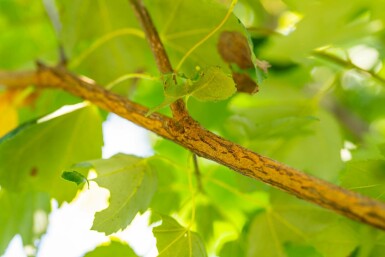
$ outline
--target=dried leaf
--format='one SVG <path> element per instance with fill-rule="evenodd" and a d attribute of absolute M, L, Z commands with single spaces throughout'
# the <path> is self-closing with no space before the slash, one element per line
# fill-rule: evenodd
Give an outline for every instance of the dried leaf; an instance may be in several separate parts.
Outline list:
<path fill-rule="evenodd" d="M 257 93 L 259 90 L 259 88 L 255 81 L 251 79 L 248 75 L 243 73 L 239 73 L 233 72 L 232 75 L 233 79 L 236 84 L 237 91 L 240 92 L 251 94 Z"/>
<path fill-rule="evenodd" d="M 224 61 L 228 63 L 234 63 L 238 65 L 242 69 L 255 68 L 251 58 L 251 53 L 250 49 L 249 44 L 246 37 L 242 33 L 235 31 L 225 31 L 220 34 L 217 46 L 218 51 Z"/>

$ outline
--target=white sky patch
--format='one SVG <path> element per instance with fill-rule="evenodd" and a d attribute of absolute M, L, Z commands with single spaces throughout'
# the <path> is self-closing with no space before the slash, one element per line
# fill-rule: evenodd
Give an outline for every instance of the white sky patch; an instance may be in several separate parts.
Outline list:
<path fill-rule="evenodd" d="M 369 70 L 375 67 L 378 63 L 379 56 L 379 52 L 374 48 L 364 45 L 358 45 L 349 49 L 348 53 L 351 60 L 353 64 L 360 68 L 367 70 Z"/>
<path fill-rule="evenodd" d="M 341 159 L 343 162 L 347 162 L 351 160 L 352 158 L 351 150 L 352 150 L 356 149 L 356 145 L 349 141 L 345 141 L 344 144 L 344 148 L 342 148 L 340 152 L 341 158 Z"/>
<path fill-rule="evenodd" d="M 41 118 L 36 122 L 38 123 L 42 123 L 50 120 L 55 118 L 66 114 L 77 110 L 83 108 L 89 104 L 89 103 L 85 101 L 80 103 L 72 105 L 66 105 L 51 113 Z"/>
<path fill-rule="evenodd" d="M 126 229 L 122 231 L 114 234 L 119 238 L 130 243 L 131 246 L 135 246 L 134 249 L 139 256 L 154 257 L 158 255 L 158 252 L 156 246 L 156 240 L 152 232 L 152 227 L 148 226 L 150 216 L 150 212 L 146 212 L 142 215 L 137 215 L 134 220 L 132 224 Z"/>
<path fill-rule="evenodd" d="M 114 114 L 109 114 L 107 120 L 103 124 L 104 141 L 103 154 L 103 158 L 108 158 L 115 154 L 120 153 L 132 154 L 144 157 L 152 155 L 153 152 L 150 143 L 148 131 Z"/>
<path fill-rule="evenodd" d="M 286 11 L 282 13 L 283 14 L 279 17 L 278 24 L 279 22 L 278 26 L 277 31 L 278 32 L 284 35 L 287 35 L 294 31 L 296 28 L 297 23 L 302 19 L 302 15 L 301 14 L 289 11 Z"/>
<path fill-rule="evenodd" d="M 107 201 L 108 191 L 100 188 L 93 182 L 90 183 L 90 189 L 83 192 L 70 204 L 64 204 L 58 210 L 56 202 L 52 205 L 56 205 L 49 218 L 49 225 L 46 236 L 43 236 L 39 251 L 37 257 L 49 257 L 53 256 L 58 257 L 70 257 L 81 256 L 85 253 L 93 249 L 99 244 L 108 241 L 108 238 L 102 233 L 90 230 L 93 220 L 94 212 L 99 211 L 107 206 Z"/>
<path fill-rule="evenodd" d="M 107 189 L 99 188 L 95 182 L 90 181 L 90 189 L 86 189 L 78 195 L 74 201 L 69 204 L 63 204 L 59 209 L 56 202 L 53 202 L 53 210 L 49 217 L 49 221 L 47 233 L 43 236 L 37 253 L 37 257 L 77 257 L 82 256 L 87 252 L 92 250 L 100 244 L 109 241 L 109 237 L 100 232 L 91 230 L 95 211 L 100 211 L 107 207 L 107 201 L 109 193 Z M 147 131 L 116 115 L 110 114 L 103 125 L 104 142 L 103 153 L 103 158 L 107 158 L 115 154 L 120 153 L 133 154 L 139 156 L 149 156 L 153 153 L 150 143 L 149 135 Z M 127 242 L 140 256 L 147 257 L 153 257 L 157 256 L 156 241 L 152 234 L 152 229 L 148 225 L 148 213 L 136 217 L 128 228 L 113 235 Z M 2 257 L 26 257 L 25 253 L 23 249 L 21 236 L 17 235 L 13 239 Z M 40 123 L 54 118 L 61 115 L 84 107 L 87 102 L 69 106 L 65 106 L 39 120 Z M 37 212 L 34 217 L 41 224 L 45 222 L 41 213 Z M 95 174 L 90 174 L 89 178 L 95 177 Z"/>
<path fill-rule="evenodd" d="M 1 257 L 27 257 L 23 249 L 22 240 L 21 236 L 20 235 L 16 235 L 11 241 L 7 248 L 5 254 Z"/>

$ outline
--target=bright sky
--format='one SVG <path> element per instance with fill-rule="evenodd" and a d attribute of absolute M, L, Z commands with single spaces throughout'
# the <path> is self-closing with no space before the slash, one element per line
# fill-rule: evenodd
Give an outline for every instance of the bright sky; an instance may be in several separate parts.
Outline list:
<path fill-rule="evenodd" d="M 40 250 L 37 254 L 37 257 L 79 257 L 95 248 L 98 244 L 108 241 L 108 238 L 102 233 L 90 230 L 92 224 L 94 212 L 99 211 L 107 206 L 108 191 L 98 187 L 96 183 L 90 182 L 90 190 L 85 190 L 75 201 L 70 204 L 65 204 L 58 209 L 57 203 L 53 201 L 52 205 L 54 210 L 49 217 L 49 225 L 47 233 L 43 238 L 40 244 Z M 134 154 L 140 156 L 150 156 L 152 152 L 147 131 L 120 117 L 110 114 L 103 126 L 104 141 L 103 154 L 103 158 L 108 158 L 117 153 L 121 153 Z M 157 251 L 155 245 L 156 241 L 152 235 L 151 228 L 147 227 L 148 212 L 141 216 L 138 215 L 130 226 L 125 230 L 113 235 L 129 243 L 134 249 L 139 256 L 152 257 L 157 255 Z M 16 236 L 12 241 L 3 257 L 27 257 L 22 249 L 22 241 L 20 236 Z"/>

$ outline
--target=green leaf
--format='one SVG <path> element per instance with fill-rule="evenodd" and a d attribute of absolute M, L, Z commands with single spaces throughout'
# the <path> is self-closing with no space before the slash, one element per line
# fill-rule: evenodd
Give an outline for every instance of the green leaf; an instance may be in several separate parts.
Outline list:
<path fill-rule="evenodd" d="M 322 255 L 316 251 L 314 247 L 308 245 L 294 244 L 290 243 L 285 245 L 285 249 L 288 257 L 300 257 L 304 256 L 309 257 L 323 257 L 323 255 Z"/>
<path fill-rule="evenodd" d="M 215 0 L 177 1 L 151 0 L 145 0 L 145 5 L 149 10 L 163 42 L 170 57 L 171 63 L 178 63 L 187 51 L 188 51 L 222 21 L 226 15 L 228 4 L 227 7 Z M 227 63 L 223 61 L 217 50 L 217 44 L 220 33 L 225 30 L 230 31 L 237 31 L 245 35 L 245 28 L 234 15 L 230 15 L 229 19 L 220 29 L 220 30 L 194 51 L 178 71 L 190 77 L 195 75 L 197 67 L 203 67 L 220 65 L 227 73 L 230 73 Z"/>
<path fill-rule="evenodd" d="M 346 188 L 374 198 L 376 199 L 383 200 L 385 199 L 385 175 L 384 171 L 385 167 L 385 160 L 366 160 L 364 161 L 351 161 L 347 163 L 346 168 L 341 177 L 341 186 Z"/>
<path fill-rule="evenodd" d="M 321 253 L 325 256 L 332 257 L 337 257 L 350 256 L 353 251 L 357 246 L 360 242 L 359 238 L 356 232 L 350 227 L 344 223 L 340 222 L 332 225 L 326 228 L 319 233 L 315 235 L 310 237 L 309 240 L 314 247 Z"/>
<path fill-rule="evenodd" d="M 340 151 L 343 146 L 343 140 L 339 126 L 335 118 L 328 113 L 323 111 L 315 114 L 319 121 L 310 123 L 307 129 L 311 130 L 311 133 L 303 133 L 301 135 L 286 141 L 281 147 L 280 150 L 269 156 L 283 162 L 298 169 L 309 173 L 321 178 L 331 181 L 337 181 L 338 173 L 343 169 L 343 164 L 340 155 Z"/>
<path fill-rule="evenodd" d="M 177 221 L 170 217 L 162 215 L 162 224 L 158 226 L 153 229 L 153 233 L 157 240 L 157 246 L 159 254 L 158 257 L 194 257 L 207 256 L 207 254 L 203 243 L 199 236 L 194 232 L 190 231 L 190 230 L 179 225 Z"/>
<path fill-rule="evenodd" d="M 197 230 L 204 240 L 207 242 L 213 237 L 214 233 L 214 228 L 215 222 L 222 220 L 223 220 L 223 218 L 221 214 L 217 208 L 211 204 L 207 203 L 202 203 L 197 206 L 195 211 L 196 211 L 195 216 L 197 228 Z"/>
<path fill-rule="evenodd" d="M 219 255 L 221 257 L 227 257 L 242 256 L 246 256 L 245 254 L 245 250 L 243 249 L 241 240 L 236 240 L 234 241 L 230 241 L 225 243 L 221 249 Z"/>
<path fill-rule="evenodd" d="M 104 85 L 127 73 L 134 73 L 140 70 L 145 70 L 155 74 L 156 70 L 153 59 L 146 43 L 143 32 L 138 23 L 130 4 L 123 0 L 109 1 L 101 0 L 96 3 L 92 0 L 84 0 L 80 2 L 73 0 L 58 0 L 57 3 L 62 24 L 62 29 L 60 35 L 60 39 L 69 58 L 71 70 L 75 69 Z M 132 79 L 121 83 L 120 93 L 125 93 L 133 86 Z M 95 65 L 95 63 L 104 63 L 107 65 Z M 87 24 L 87 29 L 84 28 L 84 24 Z"/>
<path fill-rule="evenodd" d="M 212 66 L 207 68 L 202 71 L 198 80 L 194 83 L 193 83 L 189 89 L 189 94 L 201 101 L 215 101 L 224 100 L 230 97 L 236 92 L 236 88 L 233 79 L 222 71 L 220 67 Z"/>
<path fill-rule="evenodd" d="M 60 203 L 63 201 L 70 201 L 75 195 L 77 191 L 76 187 L 68 186 L 68 183 L 61 178 L 62 171 L 74 164 L 88 159 L 99 158 L 101 155 L 102 137 L 101 128 L 101 119 L 98 110 L 94 107 L 90 106 L 86 107 L 82 104 L 79 105 L 69 106 L 59 111 L 46 116 L 38 120 L 30 122 L 24 126 L 23 125 L 0 140 L 0 182 L 2 187 L 13 192 L 18 192 L 26 189 L 47 192 Z"/>
<path fill-rule="evenodd" d="M 78 185 L 82 184 L 83 183 L 87 183 L 89 186 L 89 182 L 86 177 L 82 174 L 76 171 L 64 171 L 61 176 L 62 176 L 63 179 L 76 183 Z"/>
<path fill-rule="evenodd" d="M 8 244 L 16 234 L 20 234 L 23 241 L 23 245 L 34 245 L 35 241 L 39 239 L 42 234 L 46 231 L 48 224 L 48 215 L 51 209 L 49 194 L 43 192 L 29 191 L 29 190 L 21 192 L 11 192 L 1 187 L 0 192 L 0 255 L 2 255 L 7 247 Z"/>
<path fill-rule="evenodd" d="M 189 79 L 183 79 L 185 80 L 178 79 L 178 82 L 175 74 L 166 75 L 164 90 L 165 99 L 162 103 L 149 111 L 149 114 L 169 105 L 180 98 L 192 96 L 201 101 L 207 102 L 208 101 L 218 101 L 225 100 L 232 96 L 236 92 L 236 88 L 233 79 L 222 71 L 220 67 L 216 66 L 206 67 L 199 75 L 199 77 L 194 83 Z"/>
<path fill-rule="evenodd" d="M 271 207 L 262 212 L 259 212 L 254 218 L 250 226 L 248 237 L 248 257 L 261 256 L 267 257 L 272 256 L 289 256 L 285 245 L 290 243 L 299 244 L 308 244 L 313 246 L 319 253 L 326 253 L 325 256 L 342 257 L 349 255 L 355 248 L 358 244 L 357 236 L 351 228 L 333 214 L 313 205 L 301 201 L 278 191 L 274 191 L 272 195 Z M 325 248 L 332 241 L 339 242 L 339 250 L 332 253 L 333 248 Z M 333 233 L 338 231 L 340 233 Z"/>
<path fill-rule="evenodd" d="M 259 98 L 243 95 L 237 95 L 231 100 L 230 108 L 234 114 L 225 124 L 226 132 L 247 144 L 255 151 L 301 170 L 330 181 L 336 181 L 339 173 L 344 166 L 340 156 L 340 151 L 343 147 L 343 137 L 340 126 L 335 117 L 326 111 L 314 106 L 310 100 L 302 94 L 288 85 L 268 84 L 273 82 L 268 79 L 264 92 L 257 96 Z"/>
<path fill-rule="evenodd" d="M 359 228 L 359 240 L 360 244 L 357 250 L 357 256 L 361 257 L 365 257 L 367 256 L 372 257 L 381 256 L 385 249 L 385 233 L 382 231 L 366 226 L 362 226 Z"/>
<path fill-rule="evenodd" d="M 384 4 L 374 4 L 379 1 L 370 1 L 364 4 L 362 0 L 356 1 L 344 0 L 338 1 L 308 2 L 304 3 L 294 0 L 285 1 L 294 12 L 298 11 L 303 18 L 295 25 L 295 30 L 288 35 L 283 35 L 277 34 L 270 38 L 268 47 L 264 48 L 263 52 L 268 59 L 273 59 L 282 62 L 303 58 L 313 50 L 320 47 L 334 45 L 348 47 L 365 37 L 370 35 L 378 28 L 370 27 L 371 21 L 376 20 L 373 16 L 367 19 L 363 19 L 362 13 L 374 13 L 378 9 L 384 8 Z M 328 20 L 323 19 L 326 12 L 328 15 Z"/>
<path fill-rule="evenodd" d="M 178 210 L 179 208 L 182 196 L 179 188 L 186 187 L 186 184 L 183 184 L 178 181 L 178 175 L 183 174 L 184 170 L 180 168 L 171 161 L 158 156 L 154 156 L 149 159 L 149 164 L 157 170 L 158 185 L 157 190 L 154 195 L 150 205 L 151 209 L 160 213 L 165 214 L 170 214 Z"/>
<path fill-rule="evenodd" d="M 153 108 L 151 108 L 147 115 L 148 115 L 165 107 L 171 104 L 177 100 L 187 95 L 188 93 L 186 84 L 190 82 L 189 81 L 181 78 L 181 77 L 173 73 L 169 74 L 165 74 L 164 77 L 164 98 L 163 102 L 159 105 Z"/>
<path fill-rule="evenodd" d="M 135 253 L 131 248 L 130 246 L 123 242 L 115 239 L 107 243 L 104 243 L 95 248 L 94 250 L 84 255 L 84 257 L 104 257 L 108 256 L 121 257 L 139 257 Z"/>
<path fill-rule="evenodd" d="M 113 233 L 128 226 L 138 212 L 143 212 L 147 209 L 156 190 L 157 186 L 157 178 L 155 170 L 151 167 L 145 159 L 130 155 L 118 154 L 109 159 L 101 160 L 89 161 L 97 173 L 97 178 L 93 181 L 97 182 L 100 187 L 104 187 L 110 191 L 110 196 L 108 208 L 96 213 L 92 229 L 109 234 Z"/>
<path fill-rule="evenodd" d="M 49 61 L 55 60 L 57 52 L 57 42 L 50 23 L 46 16 L 45 10 L 42 1 L 29 2 L 23 1 L 16 1 L 2 0 L 0 3 L 0 31 L 3 31 L 0 35 L 0 68 L 16 68 L 29 66 L 30 68 L 34 67 L 34 61 L 37 57 Z M 11 51 L 14 46 L 14 42 L 19 42 L 19 51 Z M 35 22 L 26 22 L 31 20 Z"/>
<path fill-rule="evenodd" d="M 383 143 L 378 146 L 378 147 L 380 151 L 380 152 L 385 159 L 385 143 Z"/>

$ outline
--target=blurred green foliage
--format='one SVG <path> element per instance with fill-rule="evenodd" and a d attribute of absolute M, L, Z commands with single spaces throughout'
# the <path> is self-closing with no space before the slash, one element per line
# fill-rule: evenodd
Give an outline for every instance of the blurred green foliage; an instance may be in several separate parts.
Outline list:
<path fill-rule="evenodd" d="M 186 102 L 191 115 L 209 130 L 262 154 L 316 176 L 377 199 L 384 200 L 385 185 L 385 71 L 383 63 L 385 56 L 385 0 L 308 0 L 239 0 L 232 15 L 219 30 L 192 53 L 178 70 L 178 80 L 202 81 L 202 70 L 221 70 L 207 92 L 199 90 L 198 100 L 191 97 Z M 155 155 L 146 159 L 123 155 L 105 160 L 94 160 L 101 158 L 102 132 L 101 122 L 103 117 L 95 107 L 85 107 L 42 122 L 35 121 L 64 105 L 75 104 L 82 100 L 64 93 L 53 90 L 43 92 L 36 90 L 32 99 L 16 107 L 21 125 L 0 140 L 0 255 L 14 235 L 21 234 L 24 245 L 34 245 L 45 231 L 46 225 L 40 230 L 34 230 L 34 214 L 41 211 L 47 215 L 50 210 L 50 200 L 71 201 L 78 188 L 60 178 L 61 172 L 71 167 L 77 167 L 85 177 L 90 167 L 71 166 L 76 163 L 90 161 L 99 177 L 94 181 L 110 190 L 110 207 L 96 215 L 94 228 L 109 234 L 127 226 L 138 212 L 148 210 L 159 216 L 153 230 L 160 256 L 248 256 L 374 257 L 382 255 L 385 236 L 383 232 L 343 218 L 205 160 L 198 159 L 200 175 L 196 175 L 191 154 L 186 150 L 170 142 L 157 138 L 153 143 Z M 0 0 L 0 71 L 32 68 L 36 59 L 55 65 L 59 60 L 59 45 L 63 46 L 71 71 L 90 77 L 103 86 L 127 74 L 143 73 L 156 79 L 150 80 L 141 78 L 127 79 L 114 86 L 111 90 L 151 108 L 158 106 L 165 100 L 164 89 L 166 78 L 160 74 L 139 24 L 128 1 L 55 0 L 46 1 Z M 152 17 L 172 63 L 175 68 L 185 54 L 223 20 L 231 0 L 145 0 L 144 4 Z M 231 67 L 222 59 L 216 48 L 221 31 L 238 31 L 248 38 L 255 58 L 271 63 L 267 79 L 259 85 L 259 92 L 253 95 L 238 92 L 232 95 Z M 100 246 L 85 256 L 102 256 L 106 252 L 124 256 L 136 256 L 128 245 L 113 240 L 110 245 Z M 49 16 L 55 15 L 55 9 L 61 24 L 52 25 Z M 225 93 L 220 86 L 224 77 L 228 89 Z M 177 97 L 186 96 L 185 92 L 179 88 Z M 210 95 L 221 96 L 206 102 Z M 0 84 L 0 94 L 6 91 Z M 161 112 L 170 114 L 165 107 Z M 5 99 L 13 104 L 14 99 Z"/>

